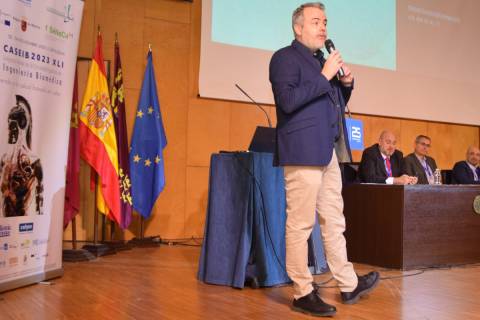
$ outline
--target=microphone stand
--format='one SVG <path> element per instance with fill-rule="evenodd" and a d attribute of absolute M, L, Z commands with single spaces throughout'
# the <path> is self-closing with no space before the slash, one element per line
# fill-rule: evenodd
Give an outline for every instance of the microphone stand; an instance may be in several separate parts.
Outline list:
<path fill-rule="evenodd" d="M 271 120 L 270 119 L 268 115 L 268 114 L 265 109 L 252 98 L 237 84 L 234 85 L 248 98 L 259 108 L 263 111 L 266 117 L 268 122 L 269 128 L 272 128 Z"/>

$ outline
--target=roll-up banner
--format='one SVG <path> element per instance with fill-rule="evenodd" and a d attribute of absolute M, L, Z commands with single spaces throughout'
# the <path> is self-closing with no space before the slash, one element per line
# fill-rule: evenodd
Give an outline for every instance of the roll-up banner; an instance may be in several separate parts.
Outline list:
<path fill-rule="evenodd" d="M 0 6 L 0 292 L 62 275 L 62 247 L 65 180 L 69 134 L 72 93 L 83 6 L 83 0 L 2 0 Z"/>

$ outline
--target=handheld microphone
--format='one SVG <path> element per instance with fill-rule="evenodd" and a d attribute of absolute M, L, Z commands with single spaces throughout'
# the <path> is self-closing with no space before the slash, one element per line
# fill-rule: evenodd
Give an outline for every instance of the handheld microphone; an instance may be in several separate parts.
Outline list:
<path fill-rule="evenodd" d="M 269 117 L 268 114 L 265 109 L 252 98 L 237 84 L 234 85 L 247 97 L 259 108 L 263 111 L 267 119 L 269 127 L 272 128 L 271 122 Z"/>
<path fill-rule="evenodd" d="M 331 39 L 327 39 L 325 42 L 325 47 L 329 54 L 334 50 L 335 50 L 335 47 L 332 40 Z M 343 69 L 344 68 L 340 68 L 337 73 L 339 77 L 343 77 L 345 74 L 345 73 Z"/>

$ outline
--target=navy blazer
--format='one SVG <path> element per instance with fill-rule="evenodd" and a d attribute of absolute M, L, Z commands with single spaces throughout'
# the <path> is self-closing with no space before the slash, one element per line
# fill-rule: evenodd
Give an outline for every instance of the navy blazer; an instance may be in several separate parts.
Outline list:
<path fill-rule="evenodd" d="M 475 181 L 474 179 L 474 175 L 471 169 L 467 163 L 466 161 L 460 161 L 455 164 L 452 171 L 452 184 L 480 184 L 480 181 Z"/>
<path fill-rule="evenodd" d="M 345 106 L 349 99 L 352 88 L 343 86 L 340 81 L 335 78 L 329 81 L 321 74 L 322 66 L 309 49 L 295 39 L 291 45 L 281 49 L 274 53 L 270 62 L 270 78 L 276 106 L 277 121 L 276 134 L 276 145 L 274 159 L 274 165 L 289 165 L 322 166 L 328 165 L 332 157 L 335 141 L 343 142 L 342 148 L 350 155 L 348 139 L 344 139 L 343 132 L 347 132 L 344 119 Z"/>
<path fill-rule="evenodd" d="M 360 181 L 366 183 L 386 183 L 387 175 L 385 166 L 385 162 L 381 154 L 378 143 L 365 149 L 362 154 L 361 162 L 359 168 L 359 173 Z M 398 177 L 403 174 L 402 169 L 402 165 L 403 155 L 401 151 L 396 150 L 390 158 L 391 165 L 393 177 Z"/>

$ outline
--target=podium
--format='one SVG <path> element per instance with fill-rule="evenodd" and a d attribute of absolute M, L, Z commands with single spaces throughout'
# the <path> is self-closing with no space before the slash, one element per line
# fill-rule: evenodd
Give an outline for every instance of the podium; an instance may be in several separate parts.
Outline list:
<path fill-rule="evenodd" d="M 207 283 L 242 288 L 252 280 L 259 286 L 273 286 L 291 282 L 285 270 L 285 225 L 286 219 L 283 168 L 273 166 L 273 157 L 272 153 L 246 152 L 214 154 L 211 157 L 208 202 L 204 239 L 199 264 L 198 279 Z M 309 265 L 313 274 L 321 273 L 327 270 L 318 223 L 309 241 Z"/>

